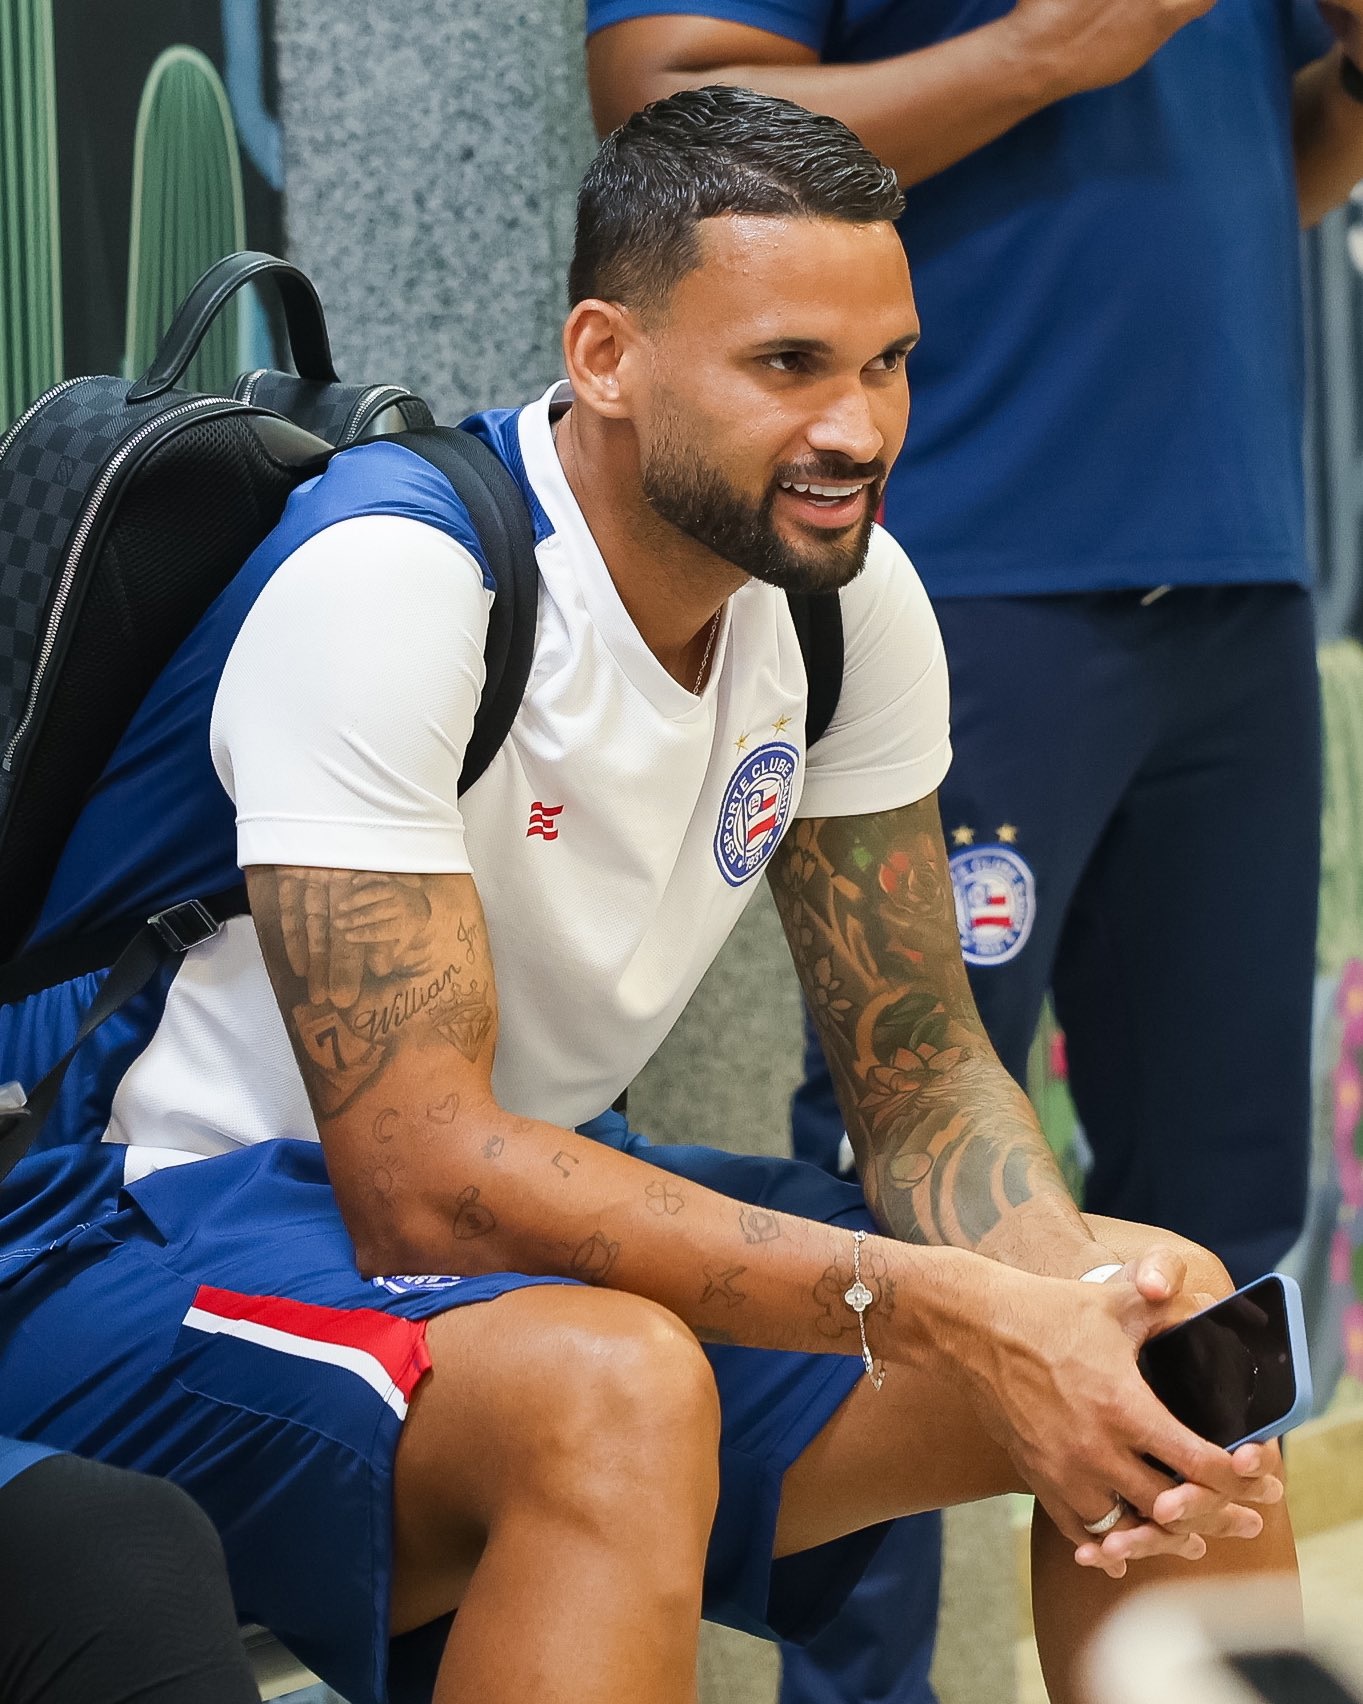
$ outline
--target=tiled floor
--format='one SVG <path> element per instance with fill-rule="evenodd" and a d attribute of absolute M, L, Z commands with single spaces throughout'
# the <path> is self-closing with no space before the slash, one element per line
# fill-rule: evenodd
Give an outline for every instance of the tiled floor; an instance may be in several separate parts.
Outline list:
<path fill-rule="evenodd" d="M 1363 1665 L 1363 1521 L 1357 1521 L 1316 1534 L 1299 1544 L 1304 1603 L 1309 1631 L 1349 1652 L 1355 1661 Z M 1048 1704 L 1034 1645 L 1030 1639 L 1018 1643 L 1019 1704 Z"/>

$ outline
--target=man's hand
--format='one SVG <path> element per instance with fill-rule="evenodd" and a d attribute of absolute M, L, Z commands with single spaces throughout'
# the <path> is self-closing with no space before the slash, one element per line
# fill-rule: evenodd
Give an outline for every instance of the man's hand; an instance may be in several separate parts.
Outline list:
<path fill-rule="evenodd" d="M 1184 1258 L 1174 1249 L 1153 1248 L 1103 1286 L 1035 1277 L 991 1263 L 972 1269 L 963 1290 L 964 1316 L 943 1330 L 943 1344 L 983 1424 L 1009 1456 L 1056 1525 L 1074 1543 L 1076 1562 L 1121 1578 L 1129 1562 L 1161 1554 L 1198 1560 L 1209 1537 L 1256 1537 L 1263 1524 L 1255 1506 L 1277 1503 L 1284 1494 L 1271 1449 L 1249 1444 L 1232 1456 L 1189 1431 L 1159 1403 L 1136 1368 L 1136 1353 L 1142 1342 L 1211 1300 L 1183 1292 Z M 1083 1529 L 1106 1514 L 1120 1496 L 1133 1514 L 1100 1541 Z M 1148 1456 L 1168 1464 L 1185 1482 L 1178 1485 L 1149 1464 Z"/>
<path fill-rule="evenodd" d="M 1026 57 L 1049 70 L 1053 98 L 1116 84 L 1140 69 L 1180 28 L 1211 10 L 1212 0 L 1092 0 L 1017 0 L 1011 19 Z"/>

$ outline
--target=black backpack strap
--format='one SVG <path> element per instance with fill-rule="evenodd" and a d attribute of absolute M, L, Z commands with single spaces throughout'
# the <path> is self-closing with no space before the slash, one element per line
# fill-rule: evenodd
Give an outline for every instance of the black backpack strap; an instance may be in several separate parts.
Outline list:
<path fill-rule="evenodd" d="M 25 1096 L 16 1084 L 0 1085 L 0 1181 L 23 1158 L 36 1138 L 58 1094 L 72 1060 L 89 1035 L 144 988 L 162 967 L 218 932 L 229 918 L 248 911 L 246 888 L 243 883 L 202 900 L 189 900 L 148 917 L 129 942 L 127 920 L 73 941 L 40 948 L 7 966 L 0 980 L 0 1004 L 7 1003 L 74 976 L 102 968 L 114 937 L 123 944 L 96 996 L 84 1014 L 73 1041 L 64 1054 Z"/>
<path fill-rule="evenodd" d="M 457 788 L 462 795 L 481 776 L 505 740 L 521 704 L 533 659 L 539 582 L 533 522 L 522 489 L 503 463 L 482 441 L 459 428 L 429 427 L 396 434 L 390 439 L 422 456 L 444 475 L 467 508 L 496 585 L 485 649 L 486 677 Z"/>
<path fill-rule="evenodd" d="M 425 427 L 392 437 L 440 470 L 466 507 L 494 578 L 495 592 L 485 648 L 486 679 L 457 787 L 462 794 L 483 774 L 507 735 L 519 709 L 532 662 L 538 605 L 538 574 L 533 523 L 521 488 L 494 453 L 473 435 L 456 428 Z M 0 1006 L 84 974 L 111 966 L 69 1049 L 25 1097 L 16 1085 L 0 1085 L 0 1180 L 30 1148 L 58 1094 L 71 1060 L 89 1035 L 146 986 L 162 966 L 214 935 L 228 919 L 249 911 L 245 885 L 241 884 L 220 893 L 167 908 L 146 920 L 124 919 L 86 934 L 34 950 L 0 968 Z"/>
<path fill-rule="evenodd" d="M 806 751 L 827 731 L 837 707 L 842 685 L 844 664 L 844 641 L 840 601 L 837 593 L 805 593 L 787 592 L 787 599 L 806 669 L 808 689 L 805 731 Z"/>

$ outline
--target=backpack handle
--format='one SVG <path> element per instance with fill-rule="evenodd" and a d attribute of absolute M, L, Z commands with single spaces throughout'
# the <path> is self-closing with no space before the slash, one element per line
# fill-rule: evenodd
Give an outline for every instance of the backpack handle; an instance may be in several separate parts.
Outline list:
<path fill-rule="evenodd" d="M 293 361 L 300 377 L 321 382 L 336 382 L 323 308 L 312 282 L 297 266 L 262 251 L 244 251 L 224 257 L 205 272 L 179 307 L 146 372 L 127 390 L 128 403 L 148 402 L 171 388 L 181 379 L 214 319 L 232 296 L 247 283 L 268 275 L 275 281 L 283 305 Z"/>

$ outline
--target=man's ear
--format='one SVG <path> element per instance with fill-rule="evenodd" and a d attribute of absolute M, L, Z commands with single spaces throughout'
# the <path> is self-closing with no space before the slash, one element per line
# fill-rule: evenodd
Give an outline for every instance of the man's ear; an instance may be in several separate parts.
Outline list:
<path fill-rule="evenodd" d="M 635 314 L 619 304 L 591 298 L 577 303 L 569 314 L 562 337 L 566 369 L 576 404 L 584 405 L 603 418 L 619 420 L 629 418 L 633 411 L 629 401 L 630 384 L 640 363 L 640 329 Z"/>

